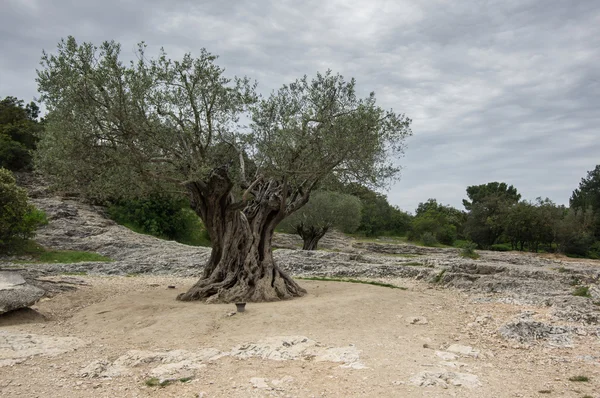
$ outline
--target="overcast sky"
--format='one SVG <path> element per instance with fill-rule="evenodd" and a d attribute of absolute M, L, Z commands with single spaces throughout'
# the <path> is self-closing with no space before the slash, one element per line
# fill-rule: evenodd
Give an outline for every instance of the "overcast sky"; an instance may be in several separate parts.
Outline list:
<path fill-rule="evenodd" d="M 361 92 L 375 91 L 380 105 L 413 118 L 413 136 L 408 141 L 406 156 L 399 161 L 404 168 L 401 180 L 387 192 L 390 202 L 412 212 L 419 202 L 434 198 L 462 209 L 466 186 L 501 180 L 515 186 L 526 200 L 542 195 L 564 205 L 586 172 L 600 163 L 600 0 L 502 0 L 494 1 L 404 0 L 212 1 L 192 0 L 0 0 L 0 97 L 15 96 L 30 102 L 37 94 L 35 79 L 42 48 L 52 53 L 60 39 L 69 35 L 96 43 L 112 39 L 122 43 L 124 53 L 133 55 L 135 43 L 144 40 L 152 50 L 162 46 L 172 58 L 204 47 L 221 57 L 218 62 L 231 75 L 246 75 L 259 81 L 259 91 L 265 94 L 301 76 L 328 69 L 356 79 Z"/>

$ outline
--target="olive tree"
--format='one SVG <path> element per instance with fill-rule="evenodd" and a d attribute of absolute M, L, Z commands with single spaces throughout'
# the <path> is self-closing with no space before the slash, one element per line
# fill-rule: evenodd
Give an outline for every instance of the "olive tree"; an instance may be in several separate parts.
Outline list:
<path fill-rule="evenodd" d="M 247 78 L 228 78 L 216 63 L 217 57 L 204 50 L 195 58 L 188 53 L 179 60 L 170 60 L 163 49 L 156 58 L 147 57 L 144 44 L 139 45 L 136 60 L 128 63 L 120 60 L 120 44 L 106 41 L 98 47 L 90 43 L 78 44 L 72 36 L 59 43 L 55 54 L 44 53 L 38 76 L 39 90 L 48 110 L 47 131 L 39 145 L 39 166 L 56 176 L 56 185 L 97 197 L 124 197 L 159 183 L 165 189 L 178 190 L 188 196 L 192 208 L 203 221 L 211 238 L 212 252 L 199 281 L 187 292 L 179 295 L 180 300 L 205 300 L 209 302 L 268 301 L 302 296 L 306 292 L 274 263 L 270 243 L 276 226 L 307 203 L 311 192 L 325 179 L 332 176 L 340 181 L 356 181 L 374 185 L 382 184 L 399 173 L 392 156 L 403 153 L 405 139 L 410 133 L 410 119 L 377 106 L 374 93 L 360 99 L 355 92 L 355 83 L 329 71 L 310 79 L 303 77 L 262 99 L 255 94 L 255 84 Z M 247 129 L 239 125 L 240 115 L 249 115 L 252 124 Z"/>
<path fill-rule="evenodd" d="M 337 228 L 343 232 L 348 233 L 354 232 L 360 224 L 361 218 L 361 211 L 362 205 L 360 199 L 351 195 L 329 191 L 316 191 L 311 197 L 307 204 L 284 220 L 280 227 L 284 231 L 292 233 L 297 233 L 303 240 L 303 250 L 316 250 L 319 240 L 332 228 Z"/>

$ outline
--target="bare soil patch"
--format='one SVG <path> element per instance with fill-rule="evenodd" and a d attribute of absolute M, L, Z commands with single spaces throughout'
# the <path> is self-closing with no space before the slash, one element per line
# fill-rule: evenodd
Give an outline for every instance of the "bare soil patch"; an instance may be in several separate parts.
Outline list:
<path fill-rule="evenodd" d="M 253 397 L 271 396 L 292 397 L 350 396 L 395 397 L 524 397 L 549 396 L 539 391 L 551 391 L 551 396 L 572 397 L 597 396 L 600 389 L 600 339 L 594 335 L 575 335 L 572 348 L 556 348 L 542 343 L 528 345 L 502 339 L 497 329 L 527 310 L 538 320 L 549 320 L 547 309 L 491 302 L 479 302 L 459 291 L 432 288 L 428 283 L 405 279 L 385 280 L 410 289 L 404 290 L 340 282 L 300 281 L 309 293 L 306 297 L 289 301 L 246 305 L 246 312 L 228 316 L 236 306 L 175 301 L 175 296 L 189 288 L 196 279 L 164 276 L 80 276 L 87 285 L 42 301 L 32 311 L 16 311 L 0 318 L 0 331 L 5 334 L 66 337 L 83 341 L 83 345 L 54 357 L 36 355 L 11 366 L 0 367 L 0 395 L 35 397 Z M 243 358 L 227 355 L 182 367 L 192 375 L 162 387 L 146 385 L 158 366 L 173 366 L 164 356 L 127 368 L 128 373 L 109 377 L 83 376 L 81 371 L 93 363 L 113 363 L 133 350 L 162 354 L 183 349 L 186 356 L 207 349 L 229 354 L 234 348 L 283 336 L 282 353 L 289 336 L 303 336 L 334 352 L 350 347 L 359 354 L 364 369 L 348 367 L 343 364 L 303 353 L 295 359 L 283 360 L 255 357 Z M 12 352 L 0 344 L 0 359 L 6 359 Z M 589 382 L 573 382 L 568 379 L 580 375 L 589 376 Z"/>

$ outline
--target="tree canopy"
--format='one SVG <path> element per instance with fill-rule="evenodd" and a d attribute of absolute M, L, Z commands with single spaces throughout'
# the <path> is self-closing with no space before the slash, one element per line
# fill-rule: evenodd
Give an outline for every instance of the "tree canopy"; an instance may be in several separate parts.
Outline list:
<path fill-rule="evenodd" d="M 39 133 L 43 130 L 42 124 L 38 122 L 39 110 L 38 106 L 33 102 L 25 105 L 23 101 L 9 96 L 0 101 L 0 166 L 13 171 L 17 171 L 30 168 L 32 157 L 32 152 L 35 148 Z"/>
<path fill-rule="evenodd" d="M 39 165 L 53 175 L 58 186 L 78 191 L 97 200 L 134 194 L 160 182 L 167 189 L 185 191 L 192 207 L 204 222 L 212 242 L 212 255 L 198 284 L 179 298 L 218 301 L 250 300 L 257 301 L 287 298 L 304 294 L 303 290 L 274 264 L 271 252 L 271 236 L 279 223 L 307 203 L 311 191 L 325 179 L 333 176 L 336 180 L 378 186 L 395 177 L 399 170 L 392 158 L 404 152 L 404 138 L 411 134 L 409 118 L 377 106 L 373 92 L 365 98 L 356 97 L 356 81 L 328 71 L 311 79 L 305 76 L 262 98 L 255 93 L 256 84 L 247 78 L 228 78 L 216 63 L 217 57 L 204 50 L 195 58 L 188 53 L 179 60 L 170 60 L 163 49 L 156 59 L 147 57 L 143 43 L 138 47 L 137 60 L 129 63 L 120 60 L 120 44 L 108 41 L 97 47 L 90 43 L 79 44 L 72 36 L 59 43 L 56 54 L 44 53 L 38 77 L 39 90 L 49 112 L 46 133 L 39 146 Z M 249 115 L 252 121 L 248 129 L 239 125 L 240 115 Z"/>

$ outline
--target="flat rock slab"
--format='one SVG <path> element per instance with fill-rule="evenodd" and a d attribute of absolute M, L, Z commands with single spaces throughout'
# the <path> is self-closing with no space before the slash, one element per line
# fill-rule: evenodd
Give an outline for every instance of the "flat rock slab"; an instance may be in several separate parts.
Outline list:
<path fill-rule="evenodd" d="M 436 386 L 444 388 L 448 388 L 450 386 L 472 388 L 476 388 L 482 386 L 477 376 L 472 374 L 466 373 L 450 372 L 441 370 L 439 371 L 429 371 L 421 372 L 411 378 L 410 382 L 415 385 L 423 387 L 431 387 Z"/>
<path fill-rule="evenodd" d="M 23 362 L 28 358 L 34 356 L 44 356 L 53 357 L 71 351 L 75 350 L 85 345 L 85 341 L 72 337 L 58 337 L 42 335 L 15 333 L 0 331 L 0 367 L 9 366 Z"/>
<path fill-rule="evenodd" d="M 84 367 L 79 373 L 81 377 L 100 378 L 109 378 L 133 374 L 133 368 L 148 367 L 147 374 L 160 379 L 173 379 L 192 376 L 196 372 L 206 367 L 206 363 L 224 357 L 232 357 L 241 359 L 256 358 L 279 361 L 294 360 L 309 360 L 319 362 L 326 362 L 341 363 L 340 368 L 361 369 L 367 368 L 360 362 L 359 351 L 354 346 L 334 347 L 325 347 L 315 341 L 303 336 L 281 336 L 236 346 L 230 351 L 222 352 L 214 348 L 207 348 L 195 351 L 180 350 L 164 351 L 146 351 L 132 350 L 121 356 L 112 362 L 105 360 L 97 360 Z"/>
<path fill-rule="evenodd" d="M 28 284 L 25 280 L 19 273 L 11 271 L 0 271 L 0 314 L 10 311 L 31 306 L 41 298 L 45 294 L 44 290 L 38 288 L 32 285 Z"/>

